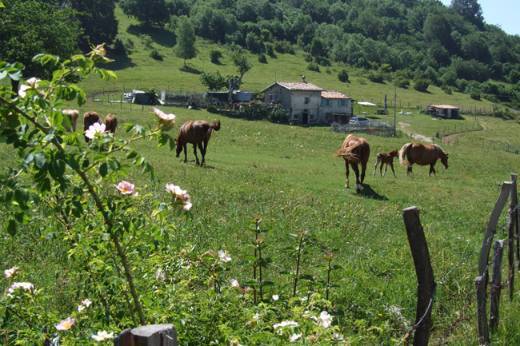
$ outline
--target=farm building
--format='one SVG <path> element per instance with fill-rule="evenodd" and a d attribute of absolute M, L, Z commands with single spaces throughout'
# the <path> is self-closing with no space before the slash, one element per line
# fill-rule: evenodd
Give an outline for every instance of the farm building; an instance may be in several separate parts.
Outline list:
<path fill-rule="evenodd" d="M 327 91 L 309 82 L 304 81 L 302 82 L 275 82 L 263 90 L 264 96 L 264 102 L 267 104 L 279 104 L 288 111 L 290 121 L 298 123 L 307 124 L 329 123 L 333 121 L 338 117 L 348 117 L 352 115 L 352 100 L 348 97 L 341 93 L 333 91 Z"/>
<path fill-rule="evenodd" d="M 451 105 L 431 105 L 427 107 L 427 113 L 432 115 L 433 116 L 445 118 L 449 119 L 458 118 L 460 117 L 460 114 L 459 107 Z"/>

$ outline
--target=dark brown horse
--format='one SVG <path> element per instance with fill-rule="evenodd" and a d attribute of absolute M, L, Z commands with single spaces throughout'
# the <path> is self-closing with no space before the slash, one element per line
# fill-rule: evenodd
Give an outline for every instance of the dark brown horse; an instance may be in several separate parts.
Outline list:
<path fill-rule="evenodd" d="M 110 133 L 115 134 L 118 124 L 118 122 L 117 117 L 113 114 L 109 113 L 105 118 L 104 122 L 106 130 L 105 131 Z"/>
<path fill-rule="evenodd" d="M 220 128 L 220 122 L 219 120 L 211 122 L 198 120 L 194 121 L 186 121 L 181 127 L 177 139 L 176 154 L 177 158 L 184 149 L 185 162 L 187 162 L 187 144 L 189 143 L 193 144 L 194 153 L 197 165 L 204 165 L 205 161 L 205 156 L 209 140 L 214 129 L 217 132 Z M 202 153 L 202 161 L 200 164 L 197 152 L 197 146 Z"/>
<path fill-rule="evenodd" d="M 398 157 L 398 152 L 399 151 L 395 150 L 388 153 L 378 153 L 376 157 L 376 163 L 374 169 L 374 175 L 376 174 L 376 170 L 379 164 L 380 171 L 380 175 L 382 176 L 386 175 L 387 170 L 389 165 L 394 175 L 395 178 L 396 176 L 394 168 L 393 163 L 395 157 Z M 384 175 L 383 172 L 383 166 L 385 166 Z"/>
<path fill-rule="evenodd" d="M 354 171 L 356 178 L 356 191 L 358 192 L 364 189 L 362 185 L 364 181 L 367 164 L 370 153 L 370 148 L 367 139 L 350 134 L 349 134 L 344 141 L 341 147 L 337 152 L 337 156 L 341 156 L 345 159 L 346 179 L 345 187 L 349 189 L 349 164 Z M 361 164 L 361 176 L 360 178 L 358 164 Z"/>
<path fill-rule="evenodd" d="M 407 166 L 407 174 L 412 173 L 412 165 L 415 163 L 419 165 L 430 165 L 429 176 L 436 173 L 434 166 L 439 159 L 446 169 L 448 168 L 448 154 L 443 151 L 440 146 L 433 144 L 407 143 L 400 149 L 399 154 L 400 163 Z"/>

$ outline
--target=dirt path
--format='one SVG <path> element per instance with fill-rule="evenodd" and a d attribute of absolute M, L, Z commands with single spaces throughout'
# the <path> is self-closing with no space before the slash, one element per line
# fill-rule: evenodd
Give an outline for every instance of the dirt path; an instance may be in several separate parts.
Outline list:
<path fill-rule="evenodd" d="M 408 123 L 402 122 L 398 122 L 399 126 L 401 130 L 413 139 L 422 142 L 429 143 L 433 143 L 433 139 L 430 137 L 425 136 L 421 134 L 413 133 L 411 129 L 411 125 Z"/>

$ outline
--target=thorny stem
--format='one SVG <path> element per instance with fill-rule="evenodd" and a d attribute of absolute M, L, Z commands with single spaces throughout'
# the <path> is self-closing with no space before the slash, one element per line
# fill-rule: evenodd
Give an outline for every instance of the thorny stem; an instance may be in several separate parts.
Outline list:
<path fill-rule="evenodd" d="M 330 280 L 332 268 L 331 264 L 332 260 L 332 258 L 329 258 L 328 261 L 327 275 L 326 288 L 326 300 L 329 300 L 329 296 Z"/>
<path fill-rule="evenodd" d="M 89 193 L 93 199 L 98 210 L 102 215 L 105 224 L 109 232 L 111 239 L 115 246 L 117 253 L 121 260 L 130 292 L 134 301 L 135 308 L 139 316 L 140 323 L 144 325 L 145 323 L 145 317 L 134 282 L 133 277 L 128 259 L 122 247 L 118 236 L 116 232 L 114 232 L 114 225 L 99 196 L 85 173 L 78 167 L 76 167 L 68 162 L 66 162 L 68 166 L 78 174 L 87 188 Z M 36 119 L 21 109 L 4 98 L 0 96 L 0 103 L 15 111 L 33 124 L 37 129 L 46 134 L 49 134 L 49 129 L 44 127 L 36 121 Z M 52 138 L 52 142 L 57 149 L 65 156 L 66 153 L 61 144 L 56 138 Z"/>

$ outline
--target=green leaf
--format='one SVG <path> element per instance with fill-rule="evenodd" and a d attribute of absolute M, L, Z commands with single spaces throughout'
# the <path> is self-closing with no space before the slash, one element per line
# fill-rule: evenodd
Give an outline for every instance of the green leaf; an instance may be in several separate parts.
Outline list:
<path fill-rule="evenodd" d="M 18 81 L 22 78 L 22 73 L 21 71 L 17 71 L 13 73 L 9 73 L 9 78 L 13 80 Z"/>
<path fill-rule="evenodd" d="M 3 78 L 7 77 L 7 73 L 8 75 L 7 71 L 3 70 L 5 71 L 0 71 L 0 80 L 5 79 Z"/>
<path fill-rule="evenodd" d="M 103 177 L 105 177 L 108 173 L 108 167 L 107 163 L 102 163 L 99 168 L 99 174 Z"/>
<path fill-rule="evenodd" d="M 0 9 L 6 8 L 5 7 L 5 6 L 1 0 L 0 2 Z"/>
<path fill-rule="evenodd" d="M 46 162 L 46 158 L 44 154 L 42 153 L 36 153 L 34 156 L 34 160 L 35 164 L 39 169 L 43 169 L 45 166 Z"/>

